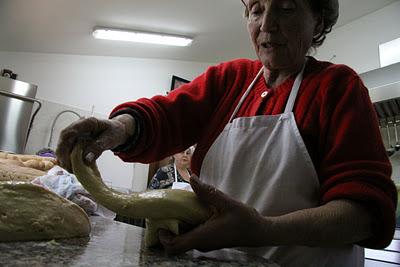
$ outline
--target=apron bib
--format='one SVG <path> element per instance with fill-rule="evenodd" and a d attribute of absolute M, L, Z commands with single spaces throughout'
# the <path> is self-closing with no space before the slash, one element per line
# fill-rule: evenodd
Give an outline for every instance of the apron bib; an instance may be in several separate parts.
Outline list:
<path fill-rule="evenodd" d="M 254 208 L 264 216 L 277 216 L 289 213 L 297 210 L 315 207 L 319 205 L 319 192 L 320 186 L 317 174 L 299 131 L 292 111 L 302 79 L 305 64 L 295 80 L 284 113 L 277 115 L 265 115 L 235 118 L 239 109 L 256 82 L 263 73 L 263 67 L 259 72 L 242 97 L 232 115 L 228 123 L 212 145 L 204 158 L 200 174 L 200 180 L 219 189 L 228 195 Z M 348 267 L 363 266 L 363 250 L 356 246 L 351 245 L 338 248 L 326 248 L 299 246 L 286 246 L 251 248 L 239 248 L 239 250 L 257 254 L 272 260 L 283 266 L 310 266 L 321 267 L 326 266 L 339 267 Z"/>
<path fill-rule="evenodd" d="M 188 183 L 182 182 L 178 182 L 178 174 L 176 165 L 174 162 L 174 169 L 175 179 L 172 185 L 172 188 L 170 189 L 177 189 L 189 191 L 193 191 L 190 184 Z M 188 171 L 189 177 L 190 175 Z"/>

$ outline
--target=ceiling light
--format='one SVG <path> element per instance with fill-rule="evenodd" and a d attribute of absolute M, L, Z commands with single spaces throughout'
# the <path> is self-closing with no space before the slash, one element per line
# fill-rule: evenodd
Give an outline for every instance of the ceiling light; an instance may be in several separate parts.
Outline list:
<path fill-rule="evenodd" d="M 379 45 L 379 52 L 381 68 L 395 63 L 400 62 L 400 38 L 398 38 L 393 40 Z"/>
<path fill-rule="evenodd" d="M 145 32 L 137 31 L 126 30 L 105 28 L 95 28 L 92 35 L 96 38 L 101 39 L 115 40 L 122 41 L 127 41 L 145 43 L 158 44 L 176 46 L 188 46 L 192 43 L 193 39 L 188 37 L 182 36 L 172 35 L 160 33 Z"/>

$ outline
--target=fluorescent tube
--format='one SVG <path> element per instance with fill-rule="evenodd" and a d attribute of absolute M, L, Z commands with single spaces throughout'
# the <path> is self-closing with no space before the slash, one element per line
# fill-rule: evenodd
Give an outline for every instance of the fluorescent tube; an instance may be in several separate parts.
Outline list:
<path fill-rule="evenodd" d="M 400 38 L 398 38 L 393 40 L 379 45 L 379 49 L 380 63 L 381 67 L 384 67 L 395 63 L 400 62 Z"/>
<path fill-rule="evenodd" d="M 188 37 L 180 36 L 158 33 L 146 32 L 125 30 L 104 28 L 95 28 L 93 32 L 93 37 L 100 39 L 106 39 L 111 40 L 126 41 L 156 44 L 176 46 L 188 46 L 192 43 L 193 39 Z"/>

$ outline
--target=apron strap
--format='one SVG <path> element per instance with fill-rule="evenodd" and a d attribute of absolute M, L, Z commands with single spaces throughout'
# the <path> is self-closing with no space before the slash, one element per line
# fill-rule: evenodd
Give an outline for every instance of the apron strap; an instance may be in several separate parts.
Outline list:
<path fill-rule="evenodd" d="M 233 120 L 237 113 L 247 96 L 248 95 L 262 73 L 263 73 L 264 67 L 262 67 L 259 71 L 256 76 L 247 89 L 244 94 L 241 98 L 233 113 L 232 114 L 230 119 L 229 120 L 229 124 Z"/>
<path fill-rule="evenodd" d="M 307 56 L 300 72 L 297 75 L 293 85 L 291 91 L 288 101 L 286 105 L 284 113 L 288 113 L 293 111 L 294 104 L 297 97 L 298 92 L 302 81 L 305 68 L 308 59 Z"/>
<path fill-rule="evenodd" d="M 175 182 L 178 182 L 177 171 L 176 165 L 174 162 L 174 170 L 175 174 L 174 172 L 175 176 Z"/>
<path fill-rule="evenodd" d="M 176 184 L 178 181 L 178 173 L 177 168 L 175 163 L 174 164 L 175 179 Z M 188 169 L 187 168 L 187 172 L 190 178 L 191 175 Z M 180 178 L 183 179 L 183 177 Z"/>
<path fill-rule="evenodd" d="M 293 85 L 291 91 L 288 101 L 285 108 L 285 113 L 290 112 L 292 112 L 297 95 L 303 78 L 303 75 L 306 64 L 308 60 L 307 56 L 301 70 L 297 75 Z M 265 67 L 262 67 L 254 79 L 246 90 L 244 94 L 241 98 L 239 102 L 231 116 L 229 120 L 229 123 L 231 123 L 248 95 L 260 76 L 263 74 L 264 68 Z"/>

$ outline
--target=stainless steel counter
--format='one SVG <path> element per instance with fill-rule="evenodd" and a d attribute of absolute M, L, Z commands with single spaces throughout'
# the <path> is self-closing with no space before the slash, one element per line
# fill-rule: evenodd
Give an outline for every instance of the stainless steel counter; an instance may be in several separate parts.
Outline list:
<path fill-rule="evenodd" d="M 265 259 L 261 258 L 248 256 L 232 250 L 221 250 L 211 253 L 201 253 L 196 251 L 192 251 L 182 255 L 176 256 L 168 256 L 163 251 L 145 249 L 143 242 L 143 236 L 144 232 L 142 228 L 98 217 L 91 217 L 92 229 L 90 238 L 64 240 L 41 242 L 30 242 L 0 243 L 0 266 L 27 266 L 31 267 L 42 266 L 111 266 L 115 267 L 120 266 L 172 266 L 176 267 L 185 266 L 214 266 L 229 267 L 242 266 L 251 267 L 260 266 L 277 267 L 277 265 Z"/>

